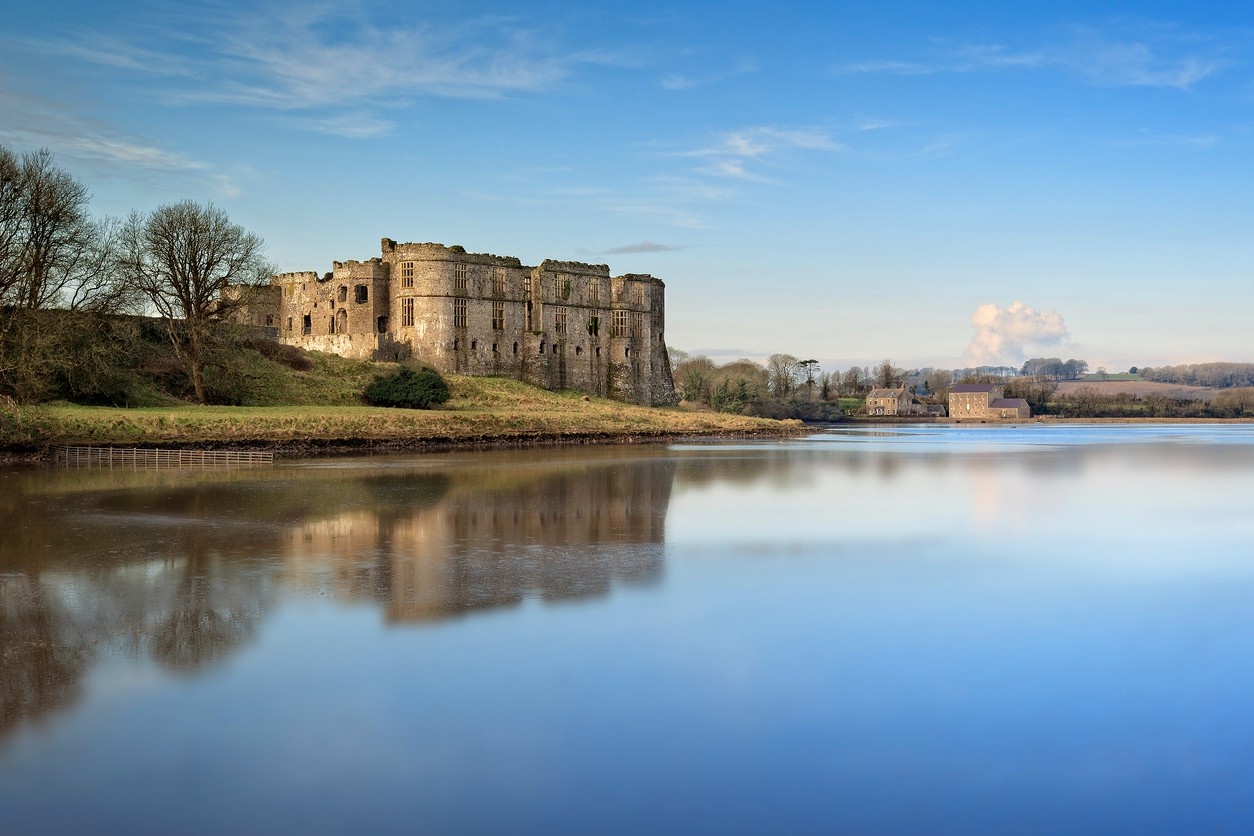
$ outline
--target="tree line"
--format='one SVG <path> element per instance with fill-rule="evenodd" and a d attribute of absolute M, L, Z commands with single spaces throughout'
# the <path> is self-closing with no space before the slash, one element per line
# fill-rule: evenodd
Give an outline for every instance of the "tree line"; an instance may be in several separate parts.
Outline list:
<path fill-rule="evenodd" d="M 1214 362 L 1208 363 L 1157 367 L 1139 369 L 1140 376 L 1144 380 L 1182 385 L 1200 386 L 1223 389 L 1254 386 L 1254 363 Z"/>
<path fill-rule="evenodd" d="M 263 239 L 235 224 L 215 205 L 188 200 L 164 205 L 148 212 L 133 211 L 126 219 L 92 217 L 87 186 L 56 164 L 48 149 L 19 153 L 0 145 L 0 396 L 19 402 L 36 402 L 58 397 L 117 400 L 122 381 L 138 358 L 127 353 L 139 350 L 142 324 L 119 315 L 155 313 L 192 398 L 203 403 L 211 399 L 205 371 L 216 364 L 232 337 L 222 325 L 231 312 L 232 301 L 222 290 L 233 284 L 262 284 L 274 270 L 264 257 Z"/>

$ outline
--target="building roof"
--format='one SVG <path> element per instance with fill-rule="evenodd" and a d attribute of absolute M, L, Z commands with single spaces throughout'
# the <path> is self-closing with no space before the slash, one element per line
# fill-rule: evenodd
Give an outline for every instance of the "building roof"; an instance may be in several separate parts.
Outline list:
<path fill-rule="evenodd" d="M 879 388 L 871 390 L 867 396 L 869 398 L 899 398 L 905 391 L 904 387 L 899 388 Z"/>
<path fill-rule="evenodd" d="M 950 387 L 950 394 L 961 393 L 992 393 L 993 389 L 1000 388 L 995 384 L 957 384 Z"/>
<path fill-rule="evenodd" d="M 1028 406 L 1026 400 L 1021 398 L 1000 398 L 992 400 L 989 404 L 990 408 L 1019 408 Z"/>

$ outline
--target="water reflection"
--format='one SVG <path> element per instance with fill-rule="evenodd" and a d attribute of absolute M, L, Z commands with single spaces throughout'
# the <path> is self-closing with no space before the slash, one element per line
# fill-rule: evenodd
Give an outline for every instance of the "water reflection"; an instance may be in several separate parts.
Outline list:
<path fill-rule="evenodd" d="M 665 523 L 675 461 L 597 451 L 575 455 L 552 452 L 450 456 L 386 463 L 356 460 L 264 472 L 192 473 L 113 471 L 24 471 L 0 475 L 0 529 L 6 533 L 0 560 L 0 736 L 28 720 L 72 703 L 91 664 L 108 653 L 151 660 L 169 671 L 192 672 L 221 661 L 247 642 L 280 595 L 325 595 L 341 601 L 376 601 L 391 622 L 422 622 L 482 609 L 517 605 L 529 596 L 553 602 L 607 594 L 615 582 L 652 582 L 661 576 Z"/>
<path fill-rule="evenodd" d="M 1254 537 L 1254 433 L 1248 428 L 894 428 L 780 442 L 329 460 L 238 474 L 0 472 L 0 832 L 271 832 L 282 830 L 412 832 L 647 832 L 658 829 L 729 832 L 1110 832 L 1135 812 L 1124 832 L 1230 830 L 1251 819 L 1247 659 L 1254 658 L 1254 570 L 1245 547 Z"/>

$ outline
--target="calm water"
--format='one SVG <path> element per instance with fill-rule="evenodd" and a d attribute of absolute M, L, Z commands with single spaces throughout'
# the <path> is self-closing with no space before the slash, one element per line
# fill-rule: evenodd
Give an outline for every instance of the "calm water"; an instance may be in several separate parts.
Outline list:
<path fill-rule="evenodd" d="M 1195 426 L 855 429 L 790 442 L 456 454 L 301 462 L 241 473 L 0 470 L 0 833 L 938 833 L 1250 832 L 1254 812 L 1254 426 Z"/>

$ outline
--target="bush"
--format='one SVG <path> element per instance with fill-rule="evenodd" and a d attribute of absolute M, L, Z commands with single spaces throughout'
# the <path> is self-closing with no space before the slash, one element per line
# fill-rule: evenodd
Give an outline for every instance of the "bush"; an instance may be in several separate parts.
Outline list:
<path fill-rule="evenodd" d="M 378 406 L 414 408 L 429 408 L 446 402 L 450 396 L 449 388 L 441 376 L 432 369 L 424 368 L 416 371 L 409 368 L 402 368 L 390 375 L 377 377 L 364 389 L 363 398 L 367 404 Z"/>

